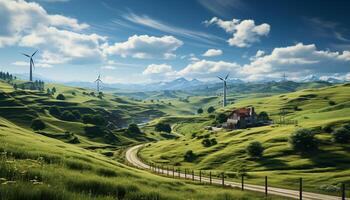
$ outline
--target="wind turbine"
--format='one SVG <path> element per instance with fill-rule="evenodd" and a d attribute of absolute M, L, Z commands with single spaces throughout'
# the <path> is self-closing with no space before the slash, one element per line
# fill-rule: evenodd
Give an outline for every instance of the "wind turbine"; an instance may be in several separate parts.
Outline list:
<path fill-rule="evenodd" d="M 226 82 L 229 75 L 228 73 L 225 78 L 220 77 L 218 76 L 219 79 L 223 81 L 223 106 L 224 108 L 227 104 L 226 103 L 226 94 L 227 86 Z"/>
<path fill-rule="evenodd" d="M 22 54 L 27 57 L 30 58 L 30 81 L 34 80 L 32 78 L 32 71 L 34 67 L 34 64 L 33 57 L 38 51 L 37 49 L 31 56 L 27 55 L 28 54 L 22 53 Z"/>
<path fill-rule="evenodd" d="M 100 83 L 102 83 L 102 80 L 100 78 L 100 74 L 99 74 L 97 79 L 95 81 L 97 84 L 97 90 L 98 94 L 100 90 Z"/>

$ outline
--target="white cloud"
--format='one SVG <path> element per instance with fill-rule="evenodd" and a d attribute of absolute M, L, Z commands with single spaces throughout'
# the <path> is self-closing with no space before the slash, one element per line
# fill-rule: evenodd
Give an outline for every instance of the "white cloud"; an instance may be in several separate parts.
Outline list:
<path fill-rule="evenodd" d="M 240 65 L 236 63 L 232 62 L 219 61 L 215 61 L 199 60 L 201 61 L 194 62 L 189 64 L 183 69 L 178 72 L 179 76 L 192 77 L 208 77 L 212 76 L 215 77 L 215 76 L 225 72 L 225 73 L 230 72 L 234 73 L 238 70 L 240 69 Z"/>
<path fill-rule="evenodd" d="M 349 72 L 350 56 L 350 51 L 336 52 L 318 50 L 314 44 L 306 45 L 299 43 L 297 45 L 291 46 L 276 48 L 270 54 L 259 57 L 250 63 L 243 66 L 242 70 L 242 74 L 253 80 L 265 77 L 279 76 L 285 72 L 296 77 L 303 75 L 319 73 L 320 74 L 341 73 L 345 73 Z"/>
<path fill-rule="evenodd" d="M 14 61 L 16 62 L 12 63 L 12 65 L 19 66 L 24 66 L 29 67 L 29 60 L 28 62 L 22 61 Z M 35 67 L 47 68 L 51 68 L 52 66 L 52 65 L 45 63 L 37 62 L 39 63 L 35 63 L 34 66 Z"/>
<path fill-rule="evenodd" d="M 202 56 L 208 57 L 212 57 L 222 55 L 223 53 L 223 51 L 219 49 L 208 49 Z"/>
<path fill-rule="evenodd" d="M 108 65 L 106 66 L 102 66 L 101 68 L 103 69 L 112 70 L 116 69 L 116 67 Z"/>
<path fill-rule="evenodd" d="M 261 50 L 258 50 L 254 56 L 250 57 L 251 62 L 252 61 L 257 59 L 258 58 L 263 56 L 264 54 L 265 56 L 265 52 Z"/>
<path fill-rule="evenodd" d="M 159 74 L 165 74 L 173 72 L 172 66 L 171 66 L 167 64 L 150 64 L 152 65 L 148 65 L 146 69 L 143 72 L 144 75 Z"/>
<path fill-rule="evenodd" d="M 129 37 L 127 41 L 119 43 L 115 43 L 115 44 L 106 48 L 105 52 L 110 55 L 115 54 L 125 58 L 126 57 L 131 57 L 135 58 L 144 59 L 159 58 L 168 59 L 176 57 L 174 51 L 183 45 L 183 41 L 179 40 L 172 36 L 167 36 L 159 37 L 144 35 L 136 35 Z"/>
<path fill-rule="evenodd" d="M 248 47 L 252 45 L 253 43 L 258 42 L 260 41 L 260 37 L 269 35 L 270 29 L 270 25 L 266 23 L 261 24 L 259 25 L 255 25 L 255 21 L 253 20 L 245 20 L 233 19 L 230 21 L 225 21 L 214 16 L 211 20 L 207 20 L 203 22 L 208 26 L 213 24 L 217 25 L 228 33 L 232 33 L 234 35 L 226 42 L 228 42 L 230 46 L 244 47 Z"/>

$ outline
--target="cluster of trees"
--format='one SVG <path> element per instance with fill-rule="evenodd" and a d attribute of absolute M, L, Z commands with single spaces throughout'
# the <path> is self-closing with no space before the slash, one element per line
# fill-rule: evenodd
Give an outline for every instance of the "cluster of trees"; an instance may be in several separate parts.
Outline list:
<path fill-rule="evenodd" d="M 189 162 L 191 162 L 195 160 L 197 156 L 192 150 L 188 150 L 185 154 L 184 157 L 184 161 Z"/>
<path fill-rule="evenodd" d="M 215 138 L 210 139 L 208 138 L 204 138 L 206 139 L 202 140 L 202 145 L 205 147 L 209 147 L 217 144 L 217 142 Z"/>
<path fill-rule="evenodd" d="M 162 123 L 158 123 L 155 127 L 155 131 L 160 132 L 164 132 L 171 133 L 172 130 L 170 124 Z"/>
<path fill-rule="evenodd" d="M 53 89 L 47 88 L 47 94 L 51 95 L 55 95 L 55 94 L 57 91 L 55 87 L 51 88 Z"/>
<path fill-rule="evenodd" d="M 137 124 L 133 123 L 131 124 L 129 124 L 128 129 L 127 127 L 126 133 L 130 135 L 137 135 L 142 134 L 142 133 Z"/>
<path fill-rule="evenodd" d="M 101 100 L 104 96 L 103 92 L 99 92 L 96 96 L 96 93 L 95 92 L 91 92 L 89 93 L 84 91 L 84 92 L 81 93 L 84 95 L 91 96 L 100 98 Z"/>
<path fill-rule="evenodd" d="M 39 118 L 32 120 L 31 127 L 32 129 L 36 131 L 45 129 L 46 128 L 46 124 Z"/>
<path fill-rule="evenodd" d="M 19 89 L 26 90 L 24 89 L 31 90 L 35 90 L 44 91 L 45 83 L 43 82 L 45 81 L 37 80 L 33 82 L 27 82 L 19 84 L 14 83 L 12 84 L 14 89 L 16 90 Z"/>
<path fill-rule="evenodd" d="M 16 79 L 16 76 L 14 76 L 11 74 L 7 72 L 4 72 L 0 71 L 0 79 L 7 81 L 11 81 Z"/>
<path fill-rule="evenodd" d="M 209 108 L 208 106 L 207 113 L 209 113 L 209 114 L 214 112 L 215 110 L 216 109 L 212 106 L 210 106 Z M 199 108 L 197 111 L 198 114 L 202 114 L 204 112 L 203 108 Z"/>

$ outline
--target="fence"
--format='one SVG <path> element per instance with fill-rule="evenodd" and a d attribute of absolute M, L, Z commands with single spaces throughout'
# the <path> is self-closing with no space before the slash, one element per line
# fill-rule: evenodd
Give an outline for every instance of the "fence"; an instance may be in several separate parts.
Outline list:
<path fill-rule="evenodd" d="M 205 174 L 202 170 L 198 170 L 197 176 L 195 170 L 183 169 L 179 167 L 172 166 L 172 167 L 167 166 L 165 167 L 161 165 L 157 165 L 153 163 L 150 163 L 138 157 L 142 162 L 148 165 L 148 168 L 141 167 L 135 166 L 142 169 L 146 169 L 154 173 L 162 175 L 167 177 L 171 177 L 174 179 L 178 178 L 179 179 L 186 179 L 194 181 L 198 181 L 204 184 L 211 184 L 220 185 L 223 187 L 233 187 L 240 188 L 243 192 L 245 189 L 245 176 L 243 173 L 240 177 L 240 184 L 236 184 L 235 182 L 224 182 L 228 180 L 225 177 L 225 172 L 216 175 L 217 179 L 213 178 L 213 174 L 210 170 L 206 177 Z M 268 179 L 266 175 L 264 178 L 264 186 L 261 188 L 267 198 L 269 190 Z M 299 199 L 302 200 L 303 198 L 303 179 L 299 177 Z M 341 196 L 341 200 L 346 200 L 346 188 L 343 182 L 340 189 Z M 219 181 L 221 177 L 221 182 Z"/>

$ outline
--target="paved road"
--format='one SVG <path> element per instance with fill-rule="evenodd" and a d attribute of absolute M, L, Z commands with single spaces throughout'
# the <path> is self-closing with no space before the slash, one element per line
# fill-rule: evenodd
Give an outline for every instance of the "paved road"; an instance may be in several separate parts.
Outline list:
<path fill-rule="evenodd" d="M 128 162 L 137 167 L 144 169 L 151 170 L 150 166 L 144 163 L 138 158 L 137 154 L 139 150 L 144 145 L 138 145 L 128 149 L 126 153 L 126 158 Z M 268 187 L 268 194 L 272 194 L 280 196 L 292 198 L 299 199 L 299 191 L 287 189 L 278 188 L 274 187 Z M 341 197 L 332 196 L 328 195 L 314 193 L 308 192 L 303 192 L 303 200 L 341 200 Z M 172 176 L 174 172 L 175 177 L 186 178 L 192 180 L 192 175 L 187 174 L 187 177 L 185 177 L 185 174 L 170 170 L 169 171 L 165 170 L 160 170 L 158 173 L 171 176 Z M 265 192 L 265 187 L 263 186 L 248 184 L 244 184 L 244 189 L 247 190 L 257 192 Z M 224 184 L 232 187 L 241 188 L 241 183 L 228 181 L 225 181 Z M 212 184 L 218 184 L 222 185 L 222 180 L 220 179 L 212 178 Z M 210 183 L 210 179 L 202 176 L 201 181 L 203 182 Z M 200 180 L 200 176 L 193 176 L 196 181 Z"/>

